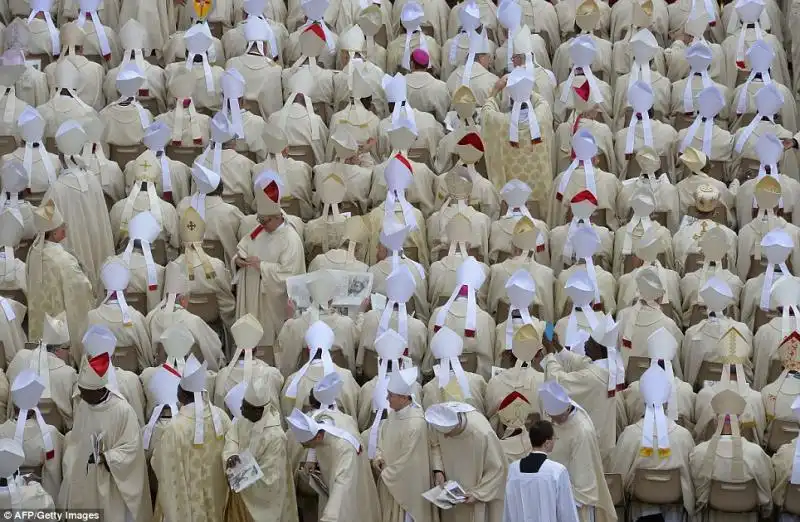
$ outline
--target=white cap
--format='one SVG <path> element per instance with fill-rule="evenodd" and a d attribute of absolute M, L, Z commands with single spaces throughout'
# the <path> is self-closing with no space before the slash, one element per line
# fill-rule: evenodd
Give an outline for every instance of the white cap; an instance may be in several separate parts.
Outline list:
<path fill-rule="evenodd" d="M 594 60 L 596 53 L 596 47 L 592 35 L 580 35 L 573 38 L 569 48 L 569 52 L 574 68 L 580 67 L 585 68 L 590 66 Z"/>
<path fill-rule="evenodd" d="M 324 376 L 314 385 L 313 390 L 314 396 L 320 403 L 323 409 L 327 409 L 335 405 L 338 398 L 344 385 L 342 378 L 338 372 L 331 372 Z"/>
<path fill-rule="evenodd" d="M 536 287 L 534 279 L 528 271 L 524 269 L 519 269 L 511 275 L 507 281 L 505 287 L 511 306 L 521 309 L 527 309 L 534 300 L 536 292 Z"/>
<path fill-rule="evenodd" d="M 119 260 L 113 258 L 102 265 L 100 276 L 104 286 L 107 291 L 124 291 L 129 285 L 131 274 L 127 266 Z"/>
<path fill-rule="evenodd" d="M 217 112 L 210 121 L 210 132 L 212 141 L 218 143 L 226 143 L 234 138 L 235 134 L 228 118 L 224 112 Z"/>
<path fill-rule="evenodd" d="M 783 229 L 773 229 L 764 236 L 761 241 L 761 246 L 770 264 L 779 264 L 784 263 L 794 248 L 794 244 L 790 235 Z"/>
<path fill-rule="evenodd" d="M 463 340 L 459 335 L 449 328 L 445 326 L 440 329 L 432 336 L 429 347 L 432 354 L 436 359 L 441 359 L 457 357 L 462 354 L 463 346 Z"/>
<path fill-rule="evenodd" d="M 523 102 L 530 99 L 535 84 L 532 71 L 524 67 L 517 67 L 508 76 L 508 80 L 505 89 L 511 99 L 517 102 Z"/>
<path fill-rule="evenodd" d="M 411 367 L 400 370 L 398 369 L 393 369 L 393 371 L 390 375 L 387 390 L 392 393 L 397 395 L 412 396 L 419 372 L 416 367 Z"/>
<path fill-rule="evenodd" d="M 164 330 L 158 340 L 163 346 L 168 358 L 173 358 L 179 361 L 184 361 L 185 357 L 189 354 L 195 342 L 194 336 L 187 326 L 181 323 L 175 323 Z"/>
<path fill-rule="evenodd" d="M 561 415 L 567 411 L 572 403 L 569 396 L 564 388 L 556 380 L 550 380 L 542 384 L 539 388 L 539 394 L 544 411 L 551 416 Z"/>
<path fill-rule="evenodd" d="M 654 360 L 672 361 L 677 353 L 678 343 L 672 334 L 665 327 L 660 327 L 649 336 L 647 340 L 648 357 Z"/>
<path fill-rule="evenodd" d="M 207 362 L 200 363 L 196 357 L 192 354 L 188 358 L 184 367 L 183 374 L 180 383 L 180 387 L 184 390 L 190 393 L 200 393 L 206 390 L 206 380 Z"/>
<path fill-rule="evenodd" d="M 178 402 L 177 395 L 178 388 L 181 378 L 175 369 L 167 369 L 164 365 L 156 368 L 148 382 L 148 389 L 149 393 L 152 398 L 154 405 L 168 405 L 172 407 L 177 407 Z M 177 410 L 172 410 L 173 415 L 177 414 Z"/>
<path fill-rule="evenodd" d="M 64 345 L 70 342 L 68 326 L 66 319 L 66 312 L 64 311 L 54 317 L 46 314 L 43 328 L 42 341 L 44 344 L 58 346 Z"/>
<path fill-rule="evenodd" d="M 28 175 L 21 161 L 14 159 L 3 159 L 0 165 L 0 188 L 2 188 L 2 192 L 18 193 L 24 191 L 28 185 Z"/>
<path fill-rule="evenodd" d="M 0 439 L 0 477 L 4 478 L 10 478 L 17 472 L 25 460 L 25 456 L 23 448 L 21 444 L 15 440 L 10 438 Z"/>
<path fill-rule="evenodd" d="M 117 341 L 116 337 L 112 331 L 105 325 L 97 324 L 89 327 L 83 337 L 82 342 L 86 355 L 91 358 L 104 354 L 113 354 Z"/>
<path fill-rule="evenodd" d="M 722 312 L 728 305 L 732 303 L 734 297 L 730 287 L 726 281 L 716 276 L 711 276 L 702 287 L 699 292 L 708 310 L 716 312 Z"/>
<path fill-rule="evenodd" d="M 388 249 L 394 251 L 398 251 L 402 249 L 409 231 L 409 227 L 405 224 L 401 223 L 391 214 L 388 219 L 384 219 L 383 226 L 379 236 L 380 243 Z"/>
<path fill-rule="evenodd" d="M 192 177 L 199 193 L 207 195 L 217 189 L 221 180 L 220 175 L 214 171 L 196 162 L 192 165 Z"/>
<path fill-rule="evenodd" d="M 307 442 L 313 439 L 321 429 L 321 426 L 311 417 L 302 413 L 301 411 L 295 408 L 286 419 L 290 429 L 297 441 L 302 444 Z"/>
<path fill-rule="evenodd" d="M 221 80 L 223 94 L 225 98 L 233 98 L 237 99 L 243 97 L 245 93 L 245 80 L 239 71 L 235 67 L 230 67 L 225 70 Z"/>
<path fill-rule="evenodd" d="M 600 239 L 596 230 L 589 225 L 584 227 L 579 227 L 572 235 L 570 239 L 573 250 L 577 258 L 582 259 L 591 258 L 598 250 L 600 246 Z"/>

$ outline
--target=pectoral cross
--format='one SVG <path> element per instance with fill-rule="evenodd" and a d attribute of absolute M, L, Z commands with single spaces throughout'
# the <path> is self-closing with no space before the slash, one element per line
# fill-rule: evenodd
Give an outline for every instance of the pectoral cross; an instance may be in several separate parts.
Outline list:
<path fill-rule="evenodd" d="M 698 240 L 705 234 L 708 229 L 708 221 L 704 219 L 701 223 L 701 231 L 693 236 L 693 239 L 697 241 Z"/>

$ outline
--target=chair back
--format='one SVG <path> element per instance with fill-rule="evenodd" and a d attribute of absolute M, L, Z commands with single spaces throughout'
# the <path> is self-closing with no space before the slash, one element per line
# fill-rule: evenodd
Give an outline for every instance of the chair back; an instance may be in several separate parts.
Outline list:
<path fill-rule="evenodd" d="M 38 405 L 43 418 L 47 424 L 51 425 L 57 429 L 61 433 L 65 433 L 66 426 L 62 416 L 53 400 L 49 398 L 41 398 Z"/>
<path fill-rule="evenodd" d="M 779 359 L 771 359 L 768 374 L 767 382 L 771 383 L 775 381 L 780 375 L 783 372 L 784 368 L 782 361 Z"/>
<path fill-rule="evenodd" d="M 189 298 L 189 302 L 187 307 L 188 311 L 197 316 L 207 323 L 214 323 L 220 321 L 219 307 L 216 294 L 212 293 L 198 293 L 196 294 L 191 294 Z"/>
<path fill-rule="evenodd" d="M 340 368 L 349 369 L 350 367 L 349 361 L 341 347 L 337 345 L 333 345 L 330 351 L 331 358 L 335 365 L 339 366 Z"/>
<path fill-rule="evenodd" d="M 134 161 L 142 153 L 146 150 L 145 146 L 141 144 L 137 145 L 129 146 L 111 145 L 110 150 L 110 159 L 118 164 L 120 168 L 124 170 L 125 167 L 129 161 Z"/>
<path fill-rule="evenodd" d="M 4 155 L 13 153 L 17 147 L 17 142 L 14 136 L 8 135 L 0 135 L 0 155 Z"/>
<path fill-rule="evenodd" d="M 38 67 L 33 67 L 42 72 L 44 72 L 46 66 L 50 64 L 53 60 L 52 56 L 46 53 L 40 54 L 26 54 L 26 63 L 34 62 L 39 61 Z"/>
<path fill-rule="evenodd" d="M 404 244 L 403 251 L 404 255 L 408 258 L 417 262 L 419 262 L 419 250 L 417 246 L 405 246 Z"/>
<path fill-rule="evenodd" d="M 682 503 L 682 495 L 680 471 L 678 468 L 662 470 L 650 469 L 642 469 L 640 468 L 635 471 L 634 482 L 633 497 L 640 502 L 647 504 L 663 505 L 678 504 Z"/>
<path fill-rule="evenodd" d="M 312 105 L 315 114 L 318 115 L 327 125 L 331 116 L 329 107 L 327 103 L 323 102 L 313 102 Z"/>
<path fill-rule="evenodd" d="M 224 29 L 223 24 L 220 20 L 215 22 L 208 22 L 209 28 L 211 33 L 214 38 L 220 39 L 222 38 Z"/>
<path fill-rule="evenodd" d="M 708 504 L 711 509 L 718 512 L 727 513 L 748 513 L 758 510 L 758 490 L 755 480 L 750 480 L 743 483 L 736 483 L 720 481 L 712 479 L 710 489 Z"/>
<path fill-rule="evenodd" d="M 627 362 L 625 376 L 626 374 L 626 383 L 630 384 L 639 380 L 641 376 L 651 365 L 651 361 L 649 357 L 635 356 L 629 356 Z"/>
<path fill-rule="evenodd" d="M 408 159 L 414 162 L 423 163 L 432 168 L 431 161 L 431 156 L 429 148 L 412 148 L 408 150 Z"/>
<path fill-rule="evenodd" d="M 150 111 L 151 114 L 156 118 L 161 112 L 157 99 L 153 97 L 148 98 L 139 98 L 139 101 L 143 108 Z M 124 169 L 124 164 L 119 166 Z"/>
<path fill-rule="evenodd" d="M 253 354 L 254 358 L 258 359 L 266 363 L 271 366 L 275 367 L 275 355 L 273 346 L 269 346 L 259 345 L 253 350 Z"/>
<path fill-rule="evenodd" d="M 614 506 L 617 507 L 623 506 L 625 498 L 624 492 L 623 479 L 621 474 L 611 473 L 605 473 L 604 475 Z"/>
<path fill-rule="evenodd" d="M 694 113 L 689 113 L 677 112 L 674 117 L 674 126 L 675 130 L 679 132 L 684 129 L 689 128 L 694 121 L 695 117 Z"/>
<path fill-rule="evenodd" d="M 468 353 L 463 353 L 459 357 L 459 361 L 464 371 L 471 373 L 476 373 L 477 369 L 477 353 L 473 352 Z"/>
<path fill-rule="evenodd" d="M 112 359 L 113 365 L 118 368 L 136 373 L 139 373 L 140 370 L 138 362 L 137 347 L 130 345 L 128 346 L 118 346 L 115 350 Z"/>
<path fill-rule="evenodd" d="M 724 162 L 718 161 L 711 161 L 708 173 L 709 176 L 713 178 L 726 183 L 727 175 L 725 172 L 725 166 Z"/>
<path fill-rule="evenodd" d="M 760 327 L 770 322 L 774 318 L 779 316 L 778 310 L 763 310 L 759 305 L 756 308 L 754 319 L 754 326 L 753 333 L 755 334 Z"/>
<path fill-rule="evenodd" d="M 245 214 L 251 213 L 251 209 L 247 208 L 247 206 L 244 200 L 244 195 L 241 193 L 237 193 L 235 194 L 223 194 L 221 197 L 224 202 L 236 207 Z"/>
<path fill-rule="evenodd" d="M 386 27 L 386 24 L 382 24 L 378 32 L 374 36 L 374 42 L 379 45 L 385 49 L 388 47 L 388 39 Z"/>
<path fill-rule="evenodd" d="M 30 238 L 25 238 L 20 241 L 18 245 L 14 250 L 15 257 L 24 261 L 26 260 L 29 251 L 32 245 L 33 240 Z"/>
<path fill-rule="evenodd" d="M 506 349 L 501 352 L 500 357 L 500 362 L 499 367 L 504 369 L 513 368 L 516 364 L 517 358 L 510 349 Z"/>
<path fill-rule="evenodd" d="M 167 252 L 166 243 L 164 239 L 156 239 L 151 246 L 151 251 L 154 262 L 159 265 L 164 266 L 168 264 Z"/>
<path fill-rule="evenodd" d="M 25 200 L 31 204 L 32 206 L 36 207 L 40 206 L 43 199 L 44 192 L 32 192 L 26 195 Z"/>
<path fill-rule="evenodd" d="M 341 213 L 349 213 L 353 216 L 362 215 L 361 209 L 356 202 L 348 200 L 344 201 L 339 205 Z"/>
<path fill-rule="evenodd" d="M 192 147 L 176 146 L 171 144 L 166 146 L 166 154 L 171 159 L 183 163 L 191 168 L 195 160 L 203 151 L 203 147 Z"/>
<path fill-rule="evenodd" d="M 291 196 L 281 197 L 281 202 L 280 204 L 283 211 L 290 215 L 301 217 L 301 210 L 300 201 L 296 198 Z"/>
<path fill-rule="evenodd" d="M 242 109 L 250 112 L 255 115 L 261 115 L 261 111 L 260 106 L 258 100 L 245 98 L 242 100 L 241 107 Z"/>
<path fill-rule="evenodd" d="M 313 148 L 309 145 L 290 145 L 288 148 L 288 157 L 289 157 L 295 160 L 304 162 L 312 167 L 316 165 L 316 159 L 313 152 Z"/>
<path fill-rule="evenodd" d="M 723 369 L 722 363 L 707 361 L 703 361 L 700 368 L 695 384 L 696 389 L 701 390 L 705 381 L 711 381 L 720 382 Z"/>
<path fill-rule="evenodd" d="M 362 373 L 365 380 L 369 381 L 378 375 L 378 371 L 379 361 L 377 352 L 373 349 L 366 349 L 365 347 L 362 368 Z"/>
<path fill-rule="evenodd" d="M 786 493 L 784 498 L 783 511 L 791 515 L 800 516 L 800 485 L 788 483 L 786 489 Z"/>
<path fill-rule="evenodd" d="M 800 426 L 797 421 L 789 420 L 774 419 L 771 424 L 768 430 L 766 447 L 769 452 L 773 453 L 779 449 L 782 445 L 790 442 L 796 438 L 800 432 Z"/>
<path fill-rule="evenodd" d="M 27 306 L 27 298 L 25 293 L 20 289 L 16 289 L 12 290 L 0 290 L 0 296 L 6 299 L 15 301 L 23 306 Z"/>
<path fill-rule="evenodd" d="M 142 314 L 146 316 L 148 312 L 147 298 L 147 294 L 144 292 L 126 292 L 125 296 L 127 304 Z"/>
<path fill-rule="evenodd" d="M 223 246 L 220 240 L 204 239 L 202 245 L 202 247 L 205 253 L 212 257 L 225 261 L 225 254 Z"/>

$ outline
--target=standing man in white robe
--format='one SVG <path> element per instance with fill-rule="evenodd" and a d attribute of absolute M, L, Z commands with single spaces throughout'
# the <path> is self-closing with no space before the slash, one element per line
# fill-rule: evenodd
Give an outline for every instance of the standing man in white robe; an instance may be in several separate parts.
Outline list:
<path fill-rule="evenodd" d="M 265 330 L 259 346 L 275 348 L 277 336 L 286 318 L 287 293 L 285 284 L 288 277 L 305 272 L 305 257 L 302 239 L 291 225 L 287 224 L 281 209 L 281 188 L 275 179 L 280 179 L 277 173 L 266 171 L 266 175 L 273 178 L 262 186 L 257 178 L 255 185 L 260 186 L 255 195 L 259 225 L 239 241 L 233 261 L 238 269 L 235 278 L 238 283 L 236 317 L 249 313 L 258 319 Z"/>
<path fill-rule="evenodd" d="M 555 445 L 555 434 L 552 424 L 547 421 L 541 420 L 534 423 L 529 430 L 532 451 L 529 455 L 510 464 L 506 486 L 506 492 L 503 522 L 579 522 L 578 515 L 567 468 L 559 463 L 551 460 L 547 457 Z M 523 500 L 535 498 L 540 502 L 532 506 Z"/>

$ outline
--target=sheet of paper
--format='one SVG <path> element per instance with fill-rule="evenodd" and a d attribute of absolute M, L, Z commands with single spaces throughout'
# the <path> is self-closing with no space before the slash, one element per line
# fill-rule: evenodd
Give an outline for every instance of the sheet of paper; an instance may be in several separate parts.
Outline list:
<path fill-rule="evenodd" d="M 232 468 L 226 469 L 226 474 L 231 490 L 238 493 L 249 487 L 263 477 L 263 472 L 249 450 L 246 450 L 239 454 L 239 463 Z"/>

